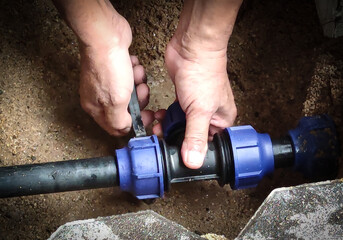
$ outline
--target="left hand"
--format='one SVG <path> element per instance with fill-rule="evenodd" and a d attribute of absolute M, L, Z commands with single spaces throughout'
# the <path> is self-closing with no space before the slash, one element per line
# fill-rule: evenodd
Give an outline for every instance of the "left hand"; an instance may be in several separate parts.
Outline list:
<path fill-rule="evenodd" d="M 182 108 L 186 115 L 186 130 L 184 139 L 181 150 L 182 159 L 187 167 L 194 169 L 200 168 L 202 166 L 207 149 L 208 138 L 211 141 L 214 134 L 223 129 L 232 125 L 237 115 L 237 111 L 234 100 L 227 73 L 227 47 L 239 8 L 241 4 L 242 0 L 228 0 L 224 1 L 216 0 L 185 0 L 179 23 L 176 32 L 167 47 L 165 57 L 166 66 L 170 76 L 175 85 L 176 95 Z M 162 120 L 164 112 L 160 111 L 154 115 L 158 120 Z M 153 130 L 157 134 L 161 133 L 161 125 L 156 125 Z"/>

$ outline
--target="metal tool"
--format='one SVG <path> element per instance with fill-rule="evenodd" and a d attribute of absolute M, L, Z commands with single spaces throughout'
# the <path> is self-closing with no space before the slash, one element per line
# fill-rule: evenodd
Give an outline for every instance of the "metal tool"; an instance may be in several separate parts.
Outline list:
<path fill-rule="evenodd" d="M 142 137 L 146 136 L 146 133 L 144 125 L 141 118 L 141 114 L 139 104 L 137 95 L 136 91 L 136 87 L 134 85 L 133 90 L 131 96 L 131 98 L 129 104 L 129 109 L 132 119 L 132 124 L 135 135 L 135 137 Z"/>

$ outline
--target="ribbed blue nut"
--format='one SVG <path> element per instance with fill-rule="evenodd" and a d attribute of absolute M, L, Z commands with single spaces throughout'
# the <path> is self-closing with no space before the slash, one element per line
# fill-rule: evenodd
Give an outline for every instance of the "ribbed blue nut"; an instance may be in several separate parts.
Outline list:
<path fill-rule="evenodd" d="M 134 138 L 129 141 L 128 146 L 118 150 L 116 150 L 117 163 L 118 167 L 119 183 L 121 190 L 131 193 L 139 199 L 148 199 L 162 197 L 164 193 L 164 187 L 163 172 L 162 159 L 160 149 L 160 147 L 157 136 L 154 135 L 147 137 Z"/>
<path fill-rule="evenodd" d="M 295 162 L 294 165 L 295 170 L 301 171 L 306 177 L 322 180 L 334 177 L 338 169 L 338 161 L 340 154 L 339 143 L 334 123 L 332 119 L 327 115 L 318 115 L 320 116 L 307 117 L 303 117 L 299 122 L 297 127 L 289 131 L 288 133 L 293 145 Z"/>
<path fill-rule="evenodd" d="M 234 189 L 241 189 L 255 187 L 265 175 L 272 173 L 274 169 L 274 159 L 271 140 L 268 134 L 258 134 L 253 127 L 249 125 L 245 126 L 238 126 L 225 129 L 229 134 L 232 147 L 232 151 L 234 163 L 234 175 L 235 177 L 234 182 L 231 187 Z"/>

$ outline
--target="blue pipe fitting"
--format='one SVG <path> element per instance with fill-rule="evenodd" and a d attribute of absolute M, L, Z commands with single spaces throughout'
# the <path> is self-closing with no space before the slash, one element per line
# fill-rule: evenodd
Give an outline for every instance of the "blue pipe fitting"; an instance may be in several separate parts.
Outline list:
<path fill-rule="evenodd" d="M 180 105 L 179 102 L 175 102 L 169 106 L 167 110 L 166 115 L 164 119 L 162 124 L 163 134 L 165 139 L 168 139 L 169 135 L 175 131 L 176 130 L 180 129 L 184 129 L 186 124 L 186 118 L 185 114 Z"/>
<path fill-rule="evenodd" d="M 338 169 L 338 159 L 340 155 L 339 143 L 336 132 L 333 120 L 327 115 L 318 115 L 320 116 L 307 117 L 303 117 L 296 128 L 288 132 L 292 142 L 295 162 L 294 165 L 295 170 L 302 172 L 307 178 L 319 180 L 323 180 L 328 178 L 328 176 L 334 177 Z"/>
<path fill-rule="evenodd" d="M 271 140 L 268 134 L 259 134 L 250 126 L 237 126 L 235 127 L 227 128 L 226 130 L 230 137 L 232 146 L 234 167 L 234 180 L 231 184 L 232 189 L 241 189 L 255 187 L 265 175 L 270 174 L 274 171 L 274 159 Z M 166 116 L 162 124 L 164 137 L 168 142 L 168 138 L 172 138 L 173 133 L 177 130 L 185 127 L 186 121 L 185 114 L 180 106 L 178 102 L 174 102 L 167 110 Z"/>
<path fill-rule="evenodd" d="M 120 188 L 124 191 L 129 192 L 139 199 L 148 199 L 162 197 L 164 193 L 164 184 L 162 160 L 159 142 L 157 136 L 154 135 L 146 137 L 134 138 L 129 141 L 128 146 L 118 150 L 116 150 L 117 162 Z"/>
<path fill-rule="evenodd" d="M 230 138 L 232 149 L 232 155 L 234 163 L 234 181 L 231 185 L 231 189 L 241 189 L 255 187 L 265 175 L 271 174 L 274 170 L 274 159 L 271 140 L 269 135 L 257 133 L 253 127 L 249 125 L 244 126 L 239 126 L 231 127 L 226 129 Z"/>

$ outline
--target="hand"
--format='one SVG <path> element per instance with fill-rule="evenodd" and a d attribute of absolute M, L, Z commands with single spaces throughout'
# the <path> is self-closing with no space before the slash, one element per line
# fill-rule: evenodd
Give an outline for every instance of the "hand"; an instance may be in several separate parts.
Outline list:
<path fill-rule="evenodd" d="M 135 82 L 140 108 L 145 108 L 148 103 L 149 89 L 146 83 L 145 73 L 142 65 L 139 64 L 138 58 L 134 56 L 129 56 L 128 49 L 116 49 L 102 50 L 86 48 L 81 48 L 81 66 L 80 89 L 80 96 L 81 104 L 85 111 L 91 115 L 98 124 L 110 134 L 117 136 L 124 135 L 128 133 L 131 127 L 131 117 L 128 111 L 128 104 L 130 100 L 133 85 Z M 141 112 L 143 122 L 146 126 L 151 123 L 153 119 L 153 112 L 145 110 Z"/>
<path fill-rule="evenodd" d="M 130 56 L 128 50 L 132 40 L 132 33 L 128 22 L 116 11 L 108 0 L 95 1 L 77 0 L 54 0 L 54 3 L 78 38 L 79 42 L 81 59 L 80 92 L 81 104 L 85 111 L 89 113 L 99 125 L 112 135 L 124 135 L 131 129 L 131 117 L 128 111 L 128 107 L 134 83 L 136 85 L 137 95 L 142 110 L 148 103 L 149 89 L 145 81 L 146 79 L 143 67 L 139 63 L 137 57 Z M 150 124 L 153 120 L 153 111 L 142 111 L 142 119 L 144 124 Z"/>
<path fill-rule="evenodd" d="M 186 115 L 186 127 L 185 138 L 183 142 L 181 152 L 184 162 L 187 167 L 195 169 L 201 167 L 207 150 L 207 141 L 212 139 L 214 134 L 222 130 L 226 127 L 232 126 L 237 114 L 236 108 L 226 69 L 226 64 L 227 60 L 226 53 L 198 51 L 196 55 L 192 57 L 183 54 L 183 50 L 173 39 L 167 48 L 165 58 L 168 71 L 175 85 L 177 97 L 181 107 L 184 111 Z"/>
<path fill-rule="evenodd" d="M 232 31 L 234 22 L 241 2 L 240 0 L 226 1 L 220 1 L 188 0 L 185 3 L 176 32 L 167 47 L 165 57 L 165 61 L 168 72 L 175 85 L 176 95 L 181 107 L 186 115 L 186 130 L 184 139 L 181 150 L 182 159 L 187 167 L 194 169 L 200 168 L 203 164 L 204 158 L 208 148 L 207 144 L 208 140 L 212 140 L 214 134 L 222 130 L 226 127 L 232 126 L 237 114 L 237 110 L 235 104 L 227 73 L 227 44 Z M 155 117 L 159 120 L 163 119 L 164 111 L 157 111 Z M 153 129 L 156 135 L 161 132 L 161 125 L 156 125 Z"/>

